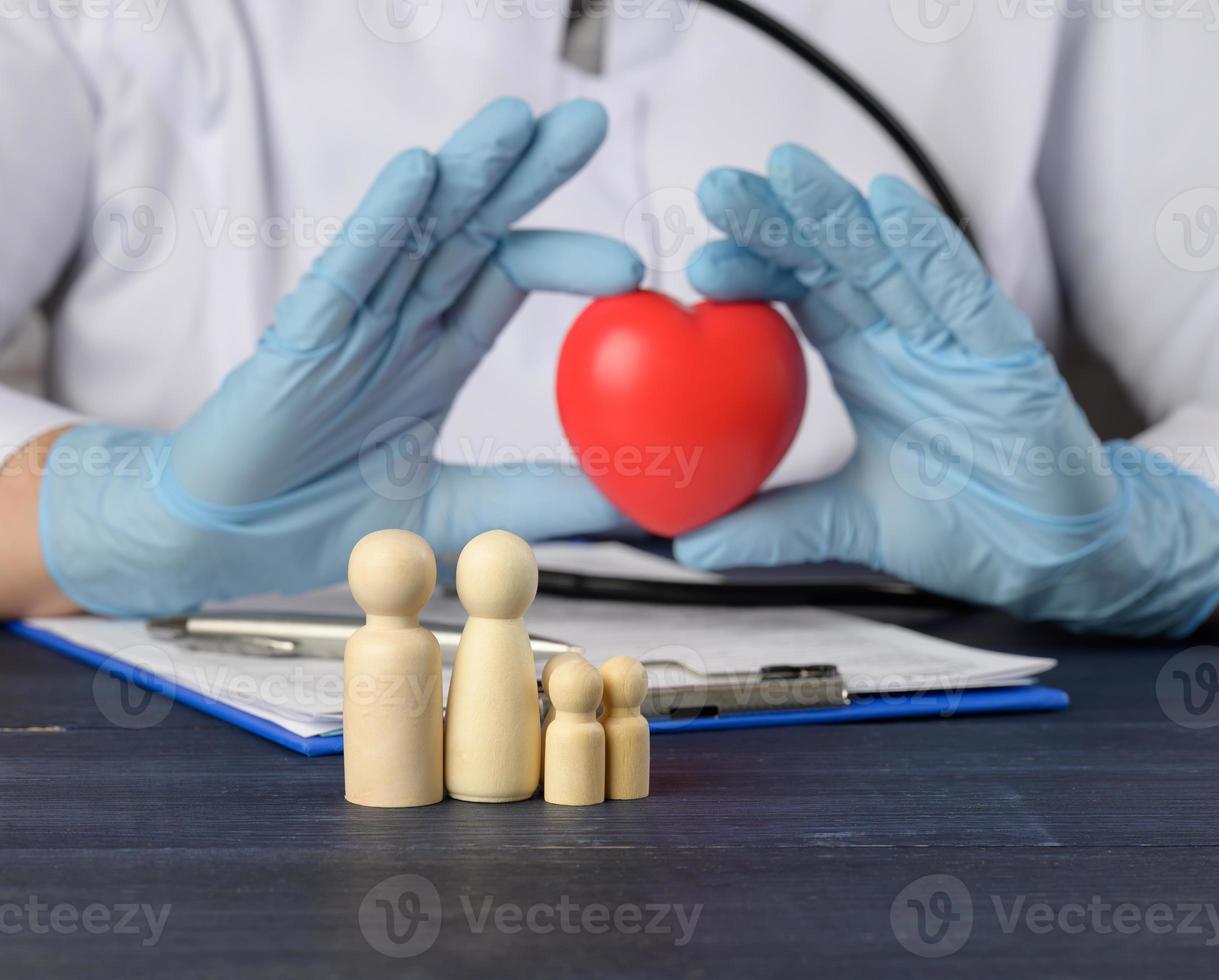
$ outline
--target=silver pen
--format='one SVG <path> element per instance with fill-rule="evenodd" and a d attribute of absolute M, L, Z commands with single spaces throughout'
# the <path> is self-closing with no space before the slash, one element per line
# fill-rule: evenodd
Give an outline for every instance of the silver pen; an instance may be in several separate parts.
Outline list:
<path fill-rule="evenodd" d="M 200 612 L 183 616 L 149 621 L 147 631 L 155 638 L 177 643 L 190 649 L 258 656 L 342 659 L 347 638 L 364 623 L 362 617 L 329 614 L 240 612 Z M 421 625 L 432 631 L 439 641 L 444 662 L 451 664 L 461 635 L 461 627 L 422 621 Z M 582 648 L 565 642 L 531 635 L 531 642 L 535 660 L 544 660 L 559 653 L 582 652 Z"/>

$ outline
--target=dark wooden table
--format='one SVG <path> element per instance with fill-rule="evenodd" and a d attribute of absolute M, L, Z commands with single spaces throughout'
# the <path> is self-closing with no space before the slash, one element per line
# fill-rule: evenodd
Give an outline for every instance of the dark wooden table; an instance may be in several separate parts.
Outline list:
<path fill-rule="evenodd" d="M 451 802 L 418 811 L 368 811 L 344 804 L 340 758 L 305 759 L 176 704 L 160 724 L 144 729 L 117 728 L 96 705 L 92 670 L 6 634 L 0 636 L 0 977 L 334 977 L 422 976 L 895 977 L 922 970 L 963 977 L 1213 977 L 1219 974 L 1219 728 L 1190 729 L 1169 719 L 1156 692 L 1162 666 L 1190 644 L 1105 643 L 1017 625 L 994 614 L 920 614 L 895 617 L 946 637 L 1062 659 L 1048 681 L 1069 691 L 1075 702 L 1066 713 L 660 736 L 653 740 L 653 796 L 579 811 L 533 802 L 500 807 Z"/>

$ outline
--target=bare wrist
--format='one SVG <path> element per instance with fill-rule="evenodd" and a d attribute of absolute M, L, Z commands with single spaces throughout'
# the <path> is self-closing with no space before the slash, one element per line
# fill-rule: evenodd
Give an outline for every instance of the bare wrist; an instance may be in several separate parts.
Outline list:
<path fill-rule="evenodd" d="M 48 572 L 44 562 L 39 532 L 39 497 L 42 479 L 53 443 L 72 426 L 65 426 L 43 434 L 24 445 L 0 465 L 0 511 L 6 531 L 0 538 L 0 618 L 8 619 L 35 616 L 68 615 L 81 610 L 64 595 Z"/>

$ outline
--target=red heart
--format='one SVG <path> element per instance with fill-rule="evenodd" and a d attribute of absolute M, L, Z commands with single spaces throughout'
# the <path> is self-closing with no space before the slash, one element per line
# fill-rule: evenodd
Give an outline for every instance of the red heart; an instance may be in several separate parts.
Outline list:
<path fill-rule="evenodd" d="M 691 309 L 652 291 L 595 300 L 575 322 L 564 342 L 558 365 L 557 394 L 561 422 L 587 476 L 611 502 L 648 531 L 674 537 L 723 516 L 752 497 L 782 459 L 797 432 L 805 406 L 807 382 L 803 356 L 791 327 L 772 307 L 757 303 L 700 303 Z"/>

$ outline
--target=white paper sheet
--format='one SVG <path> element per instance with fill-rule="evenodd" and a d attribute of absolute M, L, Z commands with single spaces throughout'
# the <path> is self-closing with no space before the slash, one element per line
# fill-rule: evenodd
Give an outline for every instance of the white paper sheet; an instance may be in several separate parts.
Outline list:
<path fill-rule="evenodd" d="M 625 653 L 647 663 L 653 689 L 696 683 L 705 674 L 754 671 L 769 665 L 835 664 L 852 694 L 947 690 L 1023 683 L 1056 665 L 1054 660 L 997 653 L 954 644 L 901 628 L 834 611 L 805 607 L 749 608 L 678 607 L 540 596 L 526 618 L 532 632 L 580 645 L 594 664 Z M 195 651 L 149 637 L 142 621 L 70 617 L 30 620 L 34 626 L 171 679 L 175 683 L 274 722 L 301 736 L 330 732 L 341 723 L 342 663 L 336 660 L 264 657 Z M 345 587 L 304 596 L 250 598 L 224 607 L 284 611 L 359 613 Z M 463 623 L 465 614 L 454 597 L 438 593 L 423 614 L 438 622 Z"/>

